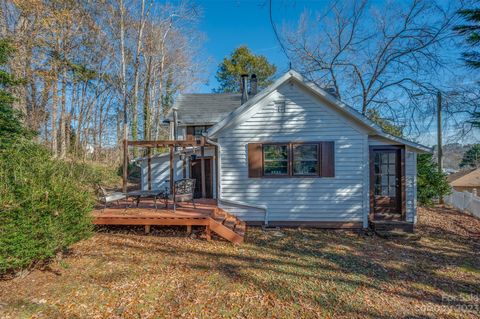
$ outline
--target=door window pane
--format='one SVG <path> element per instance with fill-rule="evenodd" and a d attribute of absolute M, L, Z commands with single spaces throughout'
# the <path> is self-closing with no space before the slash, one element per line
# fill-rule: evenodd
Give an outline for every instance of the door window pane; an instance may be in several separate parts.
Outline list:
<path fill-rule="evenodd" d="M 293 175 L 318 175 L 318 145 L 314 144 L 301 144 L 293 146 Z"/>
<path fill-rule="evenodd" d="M 264 175 L 288 175 L 288 145 L 263 145 L 264 161 Z"/>

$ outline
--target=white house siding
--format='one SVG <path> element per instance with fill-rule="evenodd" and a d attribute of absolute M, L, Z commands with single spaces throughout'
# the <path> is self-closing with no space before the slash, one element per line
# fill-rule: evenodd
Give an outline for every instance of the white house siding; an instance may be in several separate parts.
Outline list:
<path fill-rule="evenodd" d="M 249 118 L 240 124 L 219 133 L 218 141 L 221 146 L 220 166 L 221 170 L 221 198 L 244 203 L 265 206 L 268 211 L 269 221 L 295 221 L 364 222 L 368 206 L 366 193 L 368 188 L 368 174 L 365 174 L 365 157 L 368 150 L 367 135 L 343 117 L 315 98 L 295 85 L 284 84 L 257 105 Z M 285 179 L 265 178 L 248 178 L 247 144 L 257 142 L 294 142 L 297 141 L 335 141 L 335 178 L 289 178 Z M 263 220 L 263 213 L 250 214 L 232 207 L 229 211 L 248 221 Z M 275 104 L 285 100 L 286 109 L 284 113 L 279 113 Z"/>
<path fill-rule="evenodd" d="M 169 154 L 167 153 L 153 157 L 151 161 L 152 185 L 152 189 L 164 189 L 164 187 L 170 185 L 166 181 L 170 179 L 169 163 Z M 142 190 L 148 190 L 148 168 L 147 160 L 143 159 L 140 163 L 141 171 L 141 186 Z M 182 160 L 180 160 L 180 156 L 178 152 L 174 155 L 174 171 L 175 181 L 183 178 Z M 205 157 L 212 157 L 212 168 L 213 182 L 212 186 L 213 190 L 213 197 L 216 198 L 216 190 L 215 165 L 213 160 L 214 154 L 214 149 L 208 146 L 205 150 Z M 187 151 L 187 179 L 190 175 L 190 156 L 193 150 L 189 149 Z M 199 156 L 200 151 L 198 146 L 195 153 Z"/>

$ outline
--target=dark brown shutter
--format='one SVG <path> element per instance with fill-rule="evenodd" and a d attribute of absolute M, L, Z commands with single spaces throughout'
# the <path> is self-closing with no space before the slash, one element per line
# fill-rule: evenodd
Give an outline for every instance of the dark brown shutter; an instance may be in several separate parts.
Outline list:
<path fill-rule="evenodd" d="M 262 177 L 263 169 L 262 164 L 263 160 L 262 159 L 263 155 L 262 148 L 262 144 L 260 143 L 252 143 L 248 144 L 248 176 L 251 178 L 255 178 Z"/>
<path fill-rule="evenodd" d="M 322 142 L 321 145 L 322 145 L 321 150 L 321 176 L 324 177 L 334 177 L 335 175 L 335 153 L 334 142 Z"/>
<path fill-rule="evenodd" d="M 187 126 L 187 136 L 186 140 L 189 141 L 193 141 L 194 139 L 194 126 Z"/>

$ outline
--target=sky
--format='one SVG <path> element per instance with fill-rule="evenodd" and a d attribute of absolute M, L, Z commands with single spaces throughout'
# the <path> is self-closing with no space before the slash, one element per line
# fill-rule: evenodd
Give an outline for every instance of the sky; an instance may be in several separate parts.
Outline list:
<path fill-rule="evenodd" d="M 200 30 L 206 35 L 205 50 L 205 58 L 211 58 L 207 69 L 208 73 L 208 83 L 199 87 L 199 93 L 206 93 L 217 87 L 215 76 L 218 64 L 236 48 L 242 45 L 246 45 L 256 54 L 261 54 L 266 56 L 270 62 L 276 64 L 279 75 L 288 70 L 289 63 L 282 51 L 273 31 L 269 17 L 269 0 L 198 0 L 194 2 L 203 9 L 203 17 L 200 23 Z M 302 12 L 306 9 L 313 10 L 321 10 L 329 4 L 327 0 L 302 1 L 274 0 L 272 7 L 273 19 L 279 31 L 284 24 L 297 21 Z"/>
<path fill-rule="evenodd" d="M 218 86 L 215 76 L 219 63 L 231 54 L 234 49 L 242 45 L 247 45 L 253 53 L 265 55 L 269 61 L 277 66 L 277 77 L 287 71 L 289 67 L 289 62 L 276 38 L 270 22 L 269 11 L 269 0 L 192 0 L 200 8 L 201 16 L 199 28 L 206 38 L 203 47 L 202 61 L 208 61 L 205 74 L 206 82 L 190 90 L 196 93 L 209 93 Z M 328 0 L 272 0 L 272 10 L 273 20 L 280 33 L 285 25 L 294 26 L 303 12 L 307 10 L 313 12 L 325 12 L 332 3 Z M 431 126 L 421 136 L 414 138 L 428 145 L 436 145 L 436 128 Z M 456 131 L 444 132 L 446 139 Z M 374 0 L 369 3 L 381 2 L 381 0 Z M 449 53 L 459 55 L 459 52 Z M 469 138 L 465 142 L 470 143 Z"/>

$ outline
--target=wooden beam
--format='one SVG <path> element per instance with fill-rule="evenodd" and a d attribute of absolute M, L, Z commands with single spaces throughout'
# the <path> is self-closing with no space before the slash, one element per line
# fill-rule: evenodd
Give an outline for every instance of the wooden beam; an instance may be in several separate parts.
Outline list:
<path fill-rule="evenodd" d="M 152 188 L 152 175 L 151 166 L 152 154 L 151 149 L 149 146 L 147 149 L 147 157 L 148 155 L 147 161 L 148 179 L 148 190 L 151 190 Z"/>
<path fill-rule="evenodd" d="M 187 166 L 186 151 L 185 146 L 183 146 L 182 151 L 183 155 L 182 170 L 183 174 L 183 178 L 186 178 L 186 164 Z"/>
<path fill-rule="evenodd" d="M 215 196 L 217 204 L 218 206 L 219 190 L 219 169 L 218 159 L 219 161 L 218 154 L 219 154 L 218 150 L 218 146 L 215 146 L 214 164 L 215 170 L 215 174 L 216 196 Z"/>
<path fill-rule="evenodd" d="M 123 186 L 122 184 L 123 193 L 127 193 L 128 173 L 128 142 L 125 138 L 123 141 Z"/>
<path fill-rule="evenodd" d="M 154 147 L 155 148 L 159 147 L 180 146 L 178 147 L 187 146 L 203 146 L 207 145 L 207 144 L 204 137 L 202 137 L 197 141 L 172 140 L 168 140 L 146 141 L 127 141 L 128 146 L 150 147 Z"/>
<path fill-rule="evenodd" d="M 207 241 L 211 241 L 211 230 L 210 225 L 207 225 L 206 228 L 206 237 Z"/>
<path fill-rule="evenodd" d="M 201 188 L 202 198 L 206 198 L 206 185 L 205 166 L 205 153 L 204 146 L 202 146 L 201 149 Z"/>
<path fill-rule="evenodd" d="M 173 194 L 174 182 L 174 145 L 170 146 L 170 157 L 169 164 L 170 182 L 170 193 Z"/>

